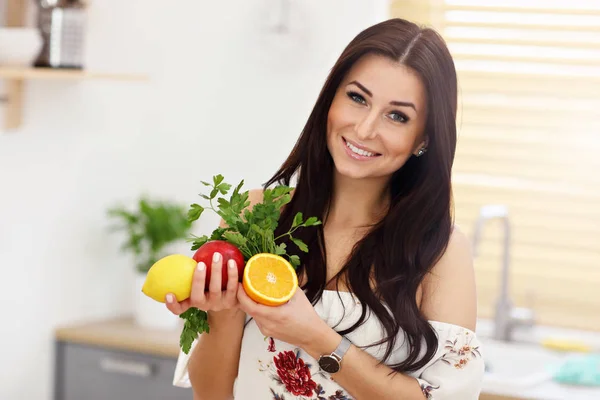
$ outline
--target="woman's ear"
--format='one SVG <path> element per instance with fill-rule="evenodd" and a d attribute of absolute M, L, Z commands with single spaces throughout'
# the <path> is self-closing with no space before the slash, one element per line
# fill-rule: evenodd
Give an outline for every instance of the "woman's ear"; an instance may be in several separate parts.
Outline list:
<path fill-rule="evenodd" d="M 427 150 L 428 144 L 428 139 L 426 136 L 423 141 L 417 146 L 413 153 L 415 156 L 419 157 L 424 154 Z"/>

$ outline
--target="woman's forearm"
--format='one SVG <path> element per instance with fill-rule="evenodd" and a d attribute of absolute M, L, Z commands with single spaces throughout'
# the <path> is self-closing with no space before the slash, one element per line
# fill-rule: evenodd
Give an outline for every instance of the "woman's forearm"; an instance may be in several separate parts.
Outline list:
<path fill-rule="evenodd" d="M 188 371 L 194 394 L 194 400 L 228 400 L 233 398 L 233 384 L 238 372 L 240 352 L 245 319 L 245 313 L 238 309 L 215 312 L 209 312 L 208 317 L 210 328 L 210 333 L 200 335 L 198 341 L 191 354 L 188 366 Z"/>
<path fill-rule="evenodd" d="M 380 399 L 401 400 L 421 400 L 425 398 L 417 380 L 409 376 L 398 373 L 390 374 L 394 370 L 384 365 L 378 365 L 378 361 L 369 354 L 352 345 L 343 358 L 340 371 L 330 376 L 356 400 Z M 330 328 L 320 336 L 319 340 L 315 340 L 303 347 L 310 356 L 317 360 L 322 355 L 331 353 L 339 344 L 342 338 L 337 332 Z"/>

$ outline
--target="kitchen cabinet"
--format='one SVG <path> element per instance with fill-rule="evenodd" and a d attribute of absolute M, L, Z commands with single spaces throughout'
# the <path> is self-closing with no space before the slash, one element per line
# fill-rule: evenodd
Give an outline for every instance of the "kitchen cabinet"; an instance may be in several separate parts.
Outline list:
<path fill-rule="evenodd" d="M 179 349 L 179 331 L 170 331 L 148 330 L 138 327 L 129 319 L 116 319 L 75 325 L 58 329 L 55 336 L 55 361 L 54 400 L 164 400 L 192 400 L 192 389 L 173 386 L 172 381 Z"/>

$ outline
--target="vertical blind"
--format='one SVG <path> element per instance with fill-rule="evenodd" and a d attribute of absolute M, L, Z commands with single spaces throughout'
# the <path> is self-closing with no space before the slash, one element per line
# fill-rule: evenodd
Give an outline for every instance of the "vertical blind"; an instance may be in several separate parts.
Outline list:
<path fill-rule="evenodd" d="M 518 306 L 531 307 L 535 310 L 537 323 L 600 331 L 600 0 L 392 0 L 390 14 L 434 27 L 445 38 L 455 61 L 459 79 L 459 113 L 457 123 L 459 138 L 453 173 L 456 223 L 471 236 L 481 206 L 488 204 L 508 205 L 512 229 L 511 254 L 511 297 Z M 491 317 L 498 294 L 503 251 L 501 223 L 492 221 L 486 224 L 475 262 L 478 285 L 479 312 L 482 317 Z"/>

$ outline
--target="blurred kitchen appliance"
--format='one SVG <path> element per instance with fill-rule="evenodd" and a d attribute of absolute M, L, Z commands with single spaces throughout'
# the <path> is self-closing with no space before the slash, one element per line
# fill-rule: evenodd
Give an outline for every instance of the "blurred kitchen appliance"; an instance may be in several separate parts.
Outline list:
<path fill-rule="evenodd" d="M 40 53 L 34 62 L 34 67 L 65 68 L 82 69 L 84 64 L 84 42 L 86 15 L 86 4 L 80 0 L 35 0 L 38 7 L 37 23 L 43 40 L 43 44 Z"/>

